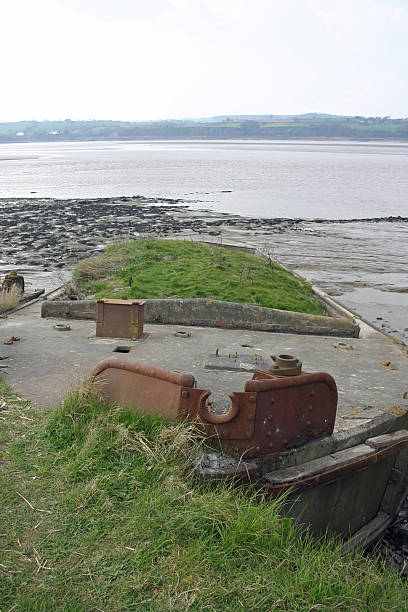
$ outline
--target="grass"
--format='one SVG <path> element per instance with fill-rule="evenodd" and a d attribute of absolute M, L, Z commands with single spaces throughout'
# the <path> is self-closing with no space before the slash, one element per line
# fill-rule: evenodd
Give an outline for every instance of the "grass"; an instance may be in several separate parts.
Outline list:
<path fill-rule="evenodd" d="M 14 308 L 18 305 L 21 299 L 22 293 L 20 289 L 14 285 L 8 291 L 4 290 L 0 290 L 0 313 L 5 312 Z"/>
<path fill-rule="evenodd" d="M 310 284 L 273 263 L 273 270 L 268 259 L 218 247 L 208 246 L 186 241 L 160 240 L 149 239 L 110 245 L 104 254 L 99 257 L 84 260 L 77 265 L 73 274 L 74 281 L 80 291 L 98 298 L 208 298 L 314 314 L 327 314 L 325 307 L 315 298 Z"/>
<path fill-rule="evenodd" d="M 357 554 L 340 556 L 338 544 L 328 539 L 318 542 L 307 536 L 301 537 L 291 521 L 280 517 L 278 503 L 266 503 L 251 494 L 245 495 L 224 485 L 204 486 L 194 482 L 188 468 L 190 459 L 201 443 L 191 427 L 116 409 L 101 403 L 88 384 L 73 392 L 56 412 L 37 408 L 13 394 L 0 380 L 0 446 L 2 453 L 0 468 L 0 608 L 2 612 L 91 611 L 234 611 L 238 610 L 277 611 L 396 611 L 407 610 L 408 587 L 396 574 Z"/>

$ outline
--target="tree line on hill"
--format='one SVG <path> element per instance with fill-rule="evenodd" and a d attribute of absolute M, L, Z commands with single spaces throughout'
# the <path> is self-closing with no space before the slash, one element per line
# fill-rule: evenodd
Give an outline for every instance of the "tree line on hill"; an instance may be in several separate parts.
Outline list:
<path fill-rule="evenodd" d="M 408 140 L 408 118 L 394 119 L 387 117 L 367 117 L 357 116 L 349 117 L 315 114 L 292 116 L 251 116 L 219 117 L 200 120 L 180 120 L 141 122 L 97 120 L 76 121 L 68 119 L 61 121 L 25 121 L 0 123 L 0 143 L 25 142 L 120 140 L 145 140 L 220 139 L 281 139 L 310 138 L 331 138 L 367 140 Z"/>

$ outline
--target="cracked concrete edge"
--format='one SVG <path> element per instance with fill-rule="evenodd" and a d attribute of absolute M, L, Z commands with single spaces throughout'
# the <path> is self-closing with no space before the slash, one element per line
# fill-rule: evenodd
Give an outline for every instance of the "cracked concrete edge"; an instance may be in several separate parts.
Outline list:
<path fill-rule="evenodd" d="M 66 283 L 64 284 L 47 292 L 48 293 L 43 293 L 32 299 L 26 301 L 20 304 L 14 308 L 6 311 L 1 316 L 7 316 L 19 311 L 32 305 L 41 300 L 46 300 L 51 295 L 56 294 L 60 291 L 65 287 Z"/>
<path fill-rule="evenodd" d="M 398 416 L 389 413 L 380 415 L 369 421 L 368 423 L 359 425 L 347 431 L 339 431 L 334 433 L 330 436 L 324 438 L 313 440 L 297 448 L 283 450 L 279 456 L 266 457 L 251 460 L 257 462 L 258 470 L 261 474 L 299 465 L 354 446 L 364 443 L 367 439 L 381 435 L 390 433 L 408 428 L 408 412 L 404 408 L 404 413 Z"/>
<path fill-rule="evenodd" d="M 356 321 L 361 330 L 360 337 L 365 337 L 373 333 L 378 332 L 387 338 L 407 352 L 408 352 L 408 345 L 402 340 L 385 331 L 366 319 L 355 313 L 338 302 L 318 287 L 312 286 L 312 287 L 318 298 L 319 297 L 334 308 L 345 317 Z"/>
<path fill-rule="evenodd" d="M 372 419 L 369 423 L 357 426 L 348 431 L 336 432 L 330 436 L 310 441 L 298 448 L 286 449 L 276 456 L 266 456 L 245 461 L 245 456 L 237 460 L 237 470 L 239 465 L 251 465 L 251 474 L 254 474 L 253 466 L 256 466 L 256 478 L 261 478 L 264 474 L 304 464 L 340 451 L 349 449 L 364 443 L 371 438 L 400 431 L 408 427 L 408 410 L 401 415 L 396 417 L 391 414 L 384 414 Z M 201 467 L 197 472 L 197 478 L 205 480 L 211 478 L 212 471 L 207 472 L 210 468 Z"/>
<path fill-rule="evenodd" d="M 144 323 L 197 326 L 204 327 L 218 327 L 226 329 L 244 329 L 282 333 L 288 333 L 342 337 L 358 337 L 360 327 L 353 322 L 345 318 L 338 318 L 279 310 L 251 305 L 220 301 L 203 298 L 194 299 L 145 299 Z M 46 301 L 42 303 L 41 317 L 46 318 L 96 318 L 96 301 L 92 300 L 64 301 Z"/>

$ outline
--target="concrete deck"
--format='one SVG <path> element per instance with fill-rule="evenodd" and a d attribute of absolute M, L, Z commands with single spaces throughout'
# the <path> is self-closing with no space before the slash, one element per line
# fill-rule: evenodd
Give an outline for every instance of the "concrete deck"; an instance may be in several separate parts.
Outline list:
<path fill-rule="evenodd" d="M 205 359 L 218 348 L 220 354 L 257 352 L 267 360 L 271 354 L 289 353 L 296 355 L 303 363 L 303 369 L 308 372 L 326 371 L 336 380 L 339 392 L 339 400 L 336 424 L 337 432 L 368 423 L 379 415 L 388 413 L 390 417 L 403 415 L 408 408 L 408 355 L 406 349 L 374 329 L 365 329 L 362 338 L 349 339 L 208 328 L 161 325 L 145 325 L 146 339 L 137 341 L 94 338 L 95 321 L 68 320 L 71 331 L 57 331 L 53 326 L 62 320 L 42 319 L 40 315 L 41 301 L 22 309 L 0 320 L 0 359 L 0 364 L 9 366 L 0 371 L 6 382 L 18 393 L 42 406 L 56 407 L 72 386 L 88 375 L 100 360 L 117 355 L 121 359 L 129 359 L 173 370 L 193 373 L 199 388 L 212 390 L 216 404 L 229 404 L 227 392 L 243 390 L 244 382 L 252 377 L 252 373 L 209 369 L 204 368 Z M 129 354 L 112 353 L 117 345 L 133 346 Z M 181 329 L 191 332 L 188 338 L 175 337 L 175 332 Z M 22 339 L 9 346 L 2 344 L 13 335 Z M 337 343 L 345 343 L 346 347 L 337 347 Z"/>

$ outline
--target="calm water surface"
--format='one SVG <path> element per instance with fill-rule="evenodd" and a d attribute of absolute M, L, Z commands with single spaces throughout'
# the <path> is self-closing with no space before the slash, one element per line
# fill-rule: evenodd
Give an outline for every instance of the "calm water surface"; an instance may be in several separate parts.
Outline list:
<path fill-rule="evenodd" d="M 145 142 L 23 143 L 0 145 L 0 197 L 29 197 L 84 198 L 130 195 L 163 196 L 193 200 L 192 206 L 248 216 L 322 218 L 357 218 L 408 215 L 408 143 L 384 143 L 374 144 L 342 142 L 234 141 L 150 141 Z"/>

